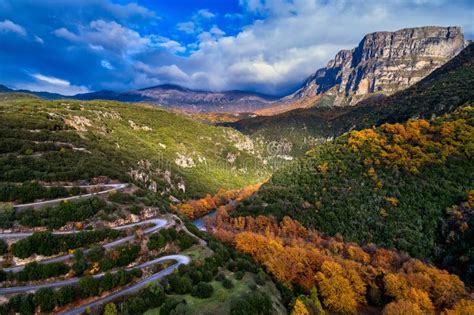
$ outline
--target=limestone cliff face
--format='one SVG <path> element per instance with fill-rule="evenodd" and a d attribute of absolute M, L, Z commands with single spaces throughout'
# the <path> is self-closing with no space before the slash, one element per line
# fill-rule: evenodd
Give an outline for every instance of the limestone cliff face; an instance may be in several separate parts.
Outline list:
<path fill-rule="evenodd" d="M 453 57 L 467 45 L 461 27 L 431 27 L 409 28 L 393 32 L 377 32 L 366 35 L 355 49 L 339 51 L 333 60 L 329 61 L 326 67 L 318 70 L 311 76 L 299 90 L 286 98 L 287 101 L 294 102 L 324 94 L 333 97 L 335 106 L 353 105 L 363 98 L 374 93 L 390 94 L 403 89 L 417 82 Z"/>

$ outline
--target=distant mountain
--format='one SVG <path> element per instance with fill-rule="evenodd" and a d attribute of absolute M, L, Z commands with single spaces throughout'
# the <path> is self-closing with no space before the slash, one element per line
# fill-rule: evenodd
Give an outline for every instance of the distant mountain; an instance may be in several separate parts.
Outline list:
<path fill-rule="evenodd" d="M 201 91 L 188 89 L 177 85 L 166 84 L 124 93 L 122 95 L 129 99 L 141 99 L 144 101 L 158 103 L 165 106 L 197 112 L 250 112 L 271 106 L 278 98 L 262 94 L 237 90 L 220 92 Z"/>
<path fill-rule="evenodd" d="M 298 108 L 306 108 L 314 106 L 341 106 L 354 105 L 363 99 L 376 94 L 390 95 L 406 88 L 421 80 L 435 69 L 444 64 L 469 44 L 464 39 L 463 30 L 459 27 L 443 27 L 427 26 L 429 27 L 408 28 L 392 32 L 377 32 L 366 35 L 361 41 L 358 46 L 350 50 L 342 50 L 336 54 L 334 59 L 329 61 L 327 66 L 318 70 L 306 80 L 300 89 L 285 98 L 274 108 L 270 108 L 255 112 L 261 115 L 272 115 Z"/>
<path fill-rule="evenodd" d="M 0 92 L 4 93 L 7 92 L 12 92 L 13 90 L 5 86 L 0 84 Z"/>
<path fill-rule="evenodd" d="M 25 90 L 15 90 L 7 88 L 6 86 L 0 85 L 0 92 L 23 92 L 32 94 L 49 100 L 62 99 L 95 100 L 99 99 L 120 101 L 125 102 L 146 102 L 193 112 L 228 112 L 235 113 L 252 112 L 256 110 L 272 106 L 278 99 L 277 97 L 251 92 L 235 90 L 220 92 L 216 92 L 193 90 L 178 85 L 166 84 L 156 86 L 142 89 L 123 92 L 117 92 L 108 90 L 104 90 L 88 93 L 79 94 L 72 96 L 68 96 L 46 92 L 36 92 Z"/>
<path fill-rule="evenodd" d="M 33 91 L 22 89 L 17 89 L 19 90 L 12 89 L 0 84 L 0 93 L 9 93 L 13 92 L 18 93 L 22 93 L 31 94 L 37 96 L 41 98 L 53 100 L 70 98 L 72 97 L 61 95 L 62 94 L 53 93 L 42 91 L 36 92 L 38 91 Z"/>
<path fill-rule="evenodd" d="M 110 100 L 114 100 L 120 98 L 121 93 L 109 90 L 102 90 L 94 92 L 93 92 L 74 95 L 73 97 L 74 99 L 87 100 L 103 99 Z"/>
<path fill-rule="evenodd" d="M 255 136 L 262 136 L 268 140 L 281 141 L 288 141 L 293 143 L 293 149 L 300 150 L 294 154 L 300 154 L 316 143 L 332 138 L 350 130 L 366 128 L 388 122 L 402 122 L 415 117 L 430 118 L 451 111 L 467 102 L 474 101 L 474 44 L 471 44 L 451 60 L 411 87 L 390 96 L 378 95 L 362 101 L 355 106 L 330 108 L 331 107 L 316 107 L 305 109 L 299 109 L 272 116 L 261 116 L 253 118 L 244 119 L 234 123 L 228 123 L 224 125 L 233 127 L 247 134 Z"/>

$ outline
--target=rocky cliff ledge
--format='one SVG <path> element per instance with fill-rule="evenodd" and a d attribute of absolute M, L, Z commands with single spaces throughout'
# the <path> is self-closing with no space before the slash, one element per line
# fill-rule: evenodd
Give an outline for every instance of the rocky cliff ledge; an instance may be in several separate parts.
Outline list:
<path fill-rule="evenodd" d="M 409 28 L 393 32 L 377 32 L 366 35 L 355 49 L 339 51 L 333 60 L 329 61 L 326 67 L 318 70 L 311 76 L 299 90 L 286 98 L 287 101 L 294 102 L 324 94 L 333 98 L 335 106 L 353 105 L 364 98 L 375 93 L 391 94 L 412 85 L 426 76 L 436 68 L 442 65 L 458 53 L 467 45 L 461 27 L 431 27 Z"/>

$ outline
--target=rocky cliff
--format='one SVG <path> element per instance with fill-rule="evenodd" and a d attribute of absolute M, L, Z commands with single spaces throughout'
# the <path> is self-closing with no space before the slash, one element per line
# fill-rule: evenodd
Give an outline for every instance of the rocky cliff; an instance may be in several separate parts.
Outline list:
<path fill-rule="evenodd" d="M 445 63 L 458 53 L 467 45 L 461 27 L 431 27 L 409 28 L 393 32 L 377 32 L 366 35 L 362 40 L 359 45 L 351 50 L 342 50 L 338 52 L 333 60 L 329 61 L 326 67 L 318 70 L 311 76 L 307 80 L 299 90 L 284 99 L 289 102 L 302 102 L 309 99 L 319 100 L 318 96 L 323 95 L 328 96 L 336 106 L 353 105 L 360 100 L 376 93 L 391 94 L 414 84 Z"/>

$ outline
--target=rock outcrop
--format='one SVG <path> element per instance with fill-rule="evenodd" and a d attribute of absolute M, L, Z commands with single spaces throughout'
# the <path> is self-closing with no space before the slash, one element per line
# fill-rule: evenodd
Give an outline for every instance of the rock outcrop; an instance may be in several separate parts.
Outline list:
<path fill-rule="evenodd" d="M 467 46 L 461 27 L 430 27 L 410 28 L 404 29 L 394 32 L 377 32 L 366 35 L 355 49 L 339 51 L 333 60 L 329 61 L 326 67 L 318 70 L 310 77 L 298 91 L 284 99 L 288 102 L 301 102 L 306 99 L 314 99 L 321 94 L 331 97 L 335 106 L 354 105 L 363 98 L 378 93 L 389 95 L 414 84 L 445 63 Z"/>

